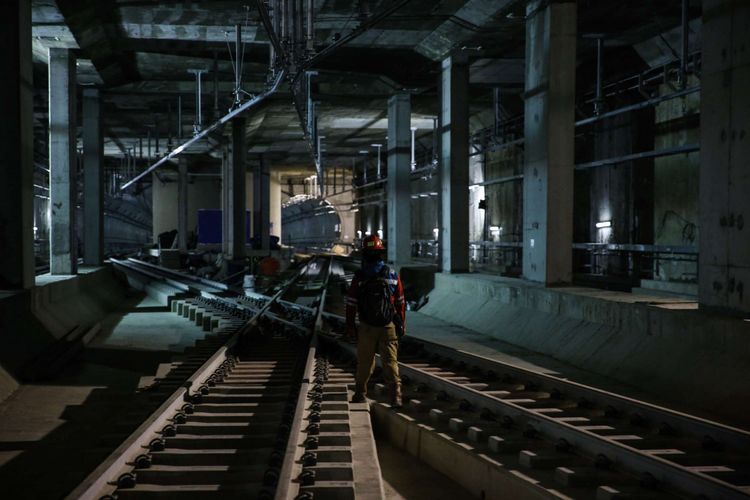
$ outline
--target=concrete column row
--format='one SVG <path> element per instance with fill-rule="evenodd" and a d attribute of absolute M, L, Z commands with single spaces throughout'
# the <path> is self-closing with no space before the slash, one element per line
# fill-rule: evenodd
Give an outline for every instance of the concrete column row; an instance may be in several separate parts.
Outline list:
<path fill-rule="evenodd" d="M 410 167 L 410 145 L 411 103 L 410 94 L 401 93 L 391 97 L 388 102 L 387 186 L 388 254 L 388 261 L 397 267 L 406 264 L 410 261 L 411 243 L 411 192 Z"/>
<path fill-rule="evenodd" d="M 229 260 L 243 259 L 245 255 L 246 231 L 246 197 L 245 186 L 246 164 L 246 141 L 245 136 L 246 122 L 244 118 L 237 118 L 232 121 L 232 130 L 231 141 L 224 162 L 224 172 L 222 188 L 224 228 L 223 239 L 223 251 Z"/>
<path fill-rule="evenodd" d="M 750 2 L 742 0 L 704 0 L 702 38 L 703 50 L 701 82 L 701 126 L 699 299 L 701 308 L 746 315 L 750 312 L 750 195 L 750 94 L 750 48 L 748 33 L 750 26 Z"/>
<path fill-rule="evenodd" d="M 3 153 L 1 160 L 3 180 L 0 186 L 0 287 L 4 289 L 20 289 L 34 287 L 35 279 L 33 228 L 34 185 L 33 141 L 33 87 L 31 45 L 31 0 L 11 0 L 0 5 L 0 43 L 4 48 L 0 57 L 0 66 L 4 70 L 3 89 L 8 98 L 0 102 L 0 137 Z M 73 274 L 77 273 L 78 245 L 75 229 L 77 156 L 76 151 L 76 69 L 74 53 L 67 49 L 51 48 L 49 52 L 49 136 L 50 270 L 51 274 Z M 101 128 L 98 92 L 88 89 L 84 94 L 84 217 L 84 246 L 86 264 L 101 264 L 103 249 L 103 205 Z"/>

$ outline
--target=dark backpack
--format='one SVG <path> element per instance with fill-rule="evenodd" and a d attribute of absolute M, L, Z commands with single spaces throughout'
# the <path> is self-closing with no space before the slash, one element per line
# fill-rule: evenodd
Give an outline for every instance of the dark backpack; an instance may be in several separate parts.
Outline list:
<path fill-rule="evenodd" d="M 362 273 L 359 274 L 360 281 L 358 291 L 358 309 L 360 320 L 365 323 L 374 326 L 382 327 L 387 325 L 393 321 L 396 314 L 395 308 L 391 297 L 392 295 L 390 286 L 388 282 L 390 278 L 390 268 L 384 265 L 382 271 L 371 278 L 365 279 Z"/>

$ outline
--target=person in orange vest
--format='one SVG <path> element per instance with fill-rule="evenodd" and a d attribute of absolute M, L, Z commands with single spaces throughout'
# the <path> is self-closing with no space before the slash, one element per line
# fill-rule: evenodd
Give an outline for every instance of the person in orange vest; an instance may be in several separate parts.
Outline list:
<path fill-rule="evenodd" d="M 401 386 L 397 359 L 399 338 L 405 334 L 405 301 L 402 282 L 398 274 L 383 262 L 385 247 L 377 234 L 365 238 L 362 243 L 362 267 L 354 275 L 346 300 L 346 313 L 347 335 L 357 341 L 357 364 L 355 393 L 351 402 L 366 402 L 367 384 L 375 365 L 375 352 L 380 353 L 384 379 L 390 391 L 391 403 L 394 408 L 402 407 Z M 356 315 L 359 315 L 359 326 L 356 325 Z"/>

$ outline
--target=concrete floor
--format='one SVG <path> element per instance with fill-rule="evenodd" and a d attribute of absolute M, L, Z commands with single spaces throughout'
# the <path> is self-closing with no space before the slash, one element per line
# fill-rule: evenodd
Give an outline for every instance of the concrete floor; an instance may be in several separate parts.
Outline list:
<path fill-rule="evenodd" d="M 24 499 L 59 499 L 73 488 L 122 441 L 139 421 L 128 418 L 127 414 L 138 409 L 131 404 L 140 378 L 154 374 L 159 363 L 169 361 L 172 356 L 206 334 L 187 320 L 171 313 L 154 301 L 139 295 L 128 298 L 120 309 L 102 320 L 102 332 L 66 370 L 52 381 L 22 386 L 0 406 L 0 482 L 3 498 Z"/>
<path fill-rule="evenodd" d="M 476 498 L 466 490 L 447 477 L 405 452 L 398 449 L 383 439 L 376 439 L 379 460 L 387 500 L 437 500 L 441 499 L 452 500 Z"/>
<path fill-rule="evenodd" d="M 95 348 L 122 348 L 153 351 L 160 350 L 179 352 L 205 336 L 205 332 L 200 328 L 191 324 L 186 320 L 181 320 L 153 298 L 145 297 L 128 310 L 119 314 L 112 314 L 102 321 L 102 333 L 98 335 L 89 346 Z"/>

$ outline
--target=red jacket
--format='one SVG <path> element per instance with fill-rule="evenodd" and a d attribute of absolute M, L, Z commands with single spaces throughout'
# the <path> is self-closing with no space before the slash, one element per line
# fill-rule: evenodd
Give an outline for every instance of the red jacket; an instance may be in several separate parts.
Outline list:
<path fill-rule="evenodd" d="M 402 281 L 399 275 L 395 271 L 391 270 L 388 279 L 389 284 L 391 287 L 391 292 L 390 297 L 395 309 L 396 313 L 401 318 L 404 332 L 405 332 L 405 315 L 406 307 Z M 355 321 L 358 309 L 358 304 L 359 284 L 362 279 L 362 271 L 355 273 L 348 291 L 346 299 L 346 319 L 347 327 L 351 329 L 355 328 Z"/>

